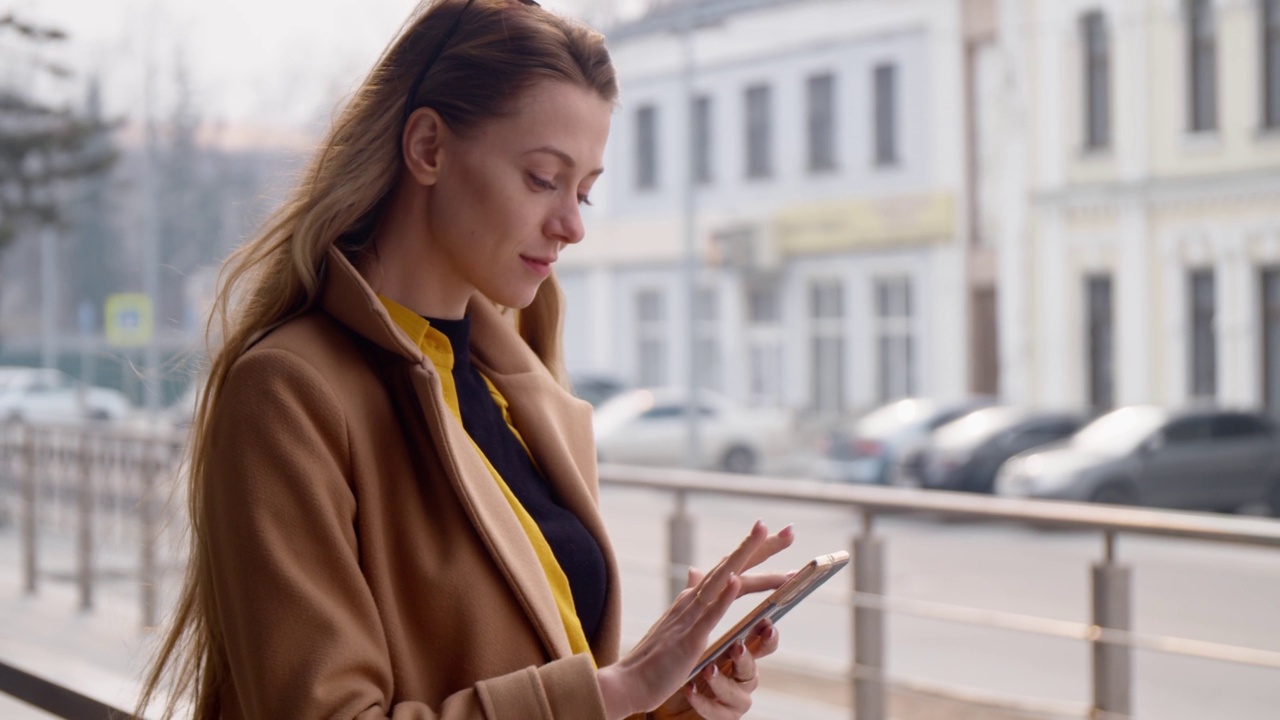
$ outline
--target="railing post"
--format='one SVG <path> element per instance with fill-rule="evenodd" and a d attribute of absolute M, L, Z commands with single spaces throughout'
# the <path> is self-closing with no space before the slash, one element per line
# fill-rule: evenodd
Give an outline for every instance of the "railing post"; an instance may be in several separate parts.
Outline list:
<path fill-rule="evenodd" d="M 37 593 L 37 563 L 37 484 L 36 441 L 34 429 L 29 425 L 20 425 L 20 437 L 22 460 L 22 530 L 24 562 L 24 577 L 26 593 L 33 595 Z"/>
<path fill-rule="evenodd" d="M 80 593 L 80 608 L 84 611 L 92 610 L 93 601 L 93 519 L 95 502 L 93 482 L 93 449 L 92 436 L 88 431 L 81 435 L 80 449 L 80 462 L 78 544 L 78 574 Z"/>
<path fill-rule="evenodd" d="M 694 534 L 695 526 L 693 518 L 687 513 L 687 493 L 683 491 L 675 491 L 675 509 L 668 521 L 668 545 L 667 572 L 669 584 L 669 597 L 672 602 L 687 586 L 687 575 L 680 570 L 694 564 Z"/>
<path fill-rule="evenodd" d="M 865 607 L 856 600 L 864 595 L 881 596 L 885 592 L 883 543 L 873 535 L 873 512 L 863 509 L 860 533 L 853 541 L 853 588 L 855 600 L 853 613 L 854 655 L 853 679 L 854 691 L 854 720 L 884 720 L 886 716 L 884 673 L 885 648 L 884 643 L 884 614 L 880 607 Z"/>
<path fill-rule="evenodd" d="M 1127 644 L 1120 644 L 1097 638 L 1092 642 L 1093 674 L 1093 716 L 1099 718 L 1127 717 L 1131 715 L 1132 701 L 1132 648 Z M 1105 556 L 1103 561 L 1092 566 L 1092 599 L 1093 621 L 1098 628 L 1127 632 L 1131 630 L 1132 602 L 1132 569 L 1115 561 L 1115 531 L 1106 531 L 1105 536 Z"/>
<path fill-rule="evenodd" d="M 159 442 L 143 441 L 142 449 L 143 457 L 141 464 L 142 474 L 141 494 L 139 500 L 139 507 L 141 542 L 140 571 L 139 573 L 143 629 L 149 629 L 155 627 L 158 621 L 157 614 L 157 600 L 158 594 L 156 564 L 156 530 L 154 494 L 156 477 L 161 466 L 159 455 Z"/>

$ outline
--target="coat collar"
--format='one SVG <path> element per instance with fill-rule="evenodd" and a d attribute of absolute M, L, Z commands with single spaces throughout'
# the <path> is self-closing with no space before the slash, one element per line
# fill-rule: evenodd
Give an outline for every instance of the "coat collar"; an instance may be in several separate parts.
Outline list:
<path fill-rule="evenodd" d="M 571 653 L 556 604 L 535 553 L 516 516 L 462 427 L 444 403 L 441 382 L 432 363 L 399 327 L 353 265 L 336 248 L 330 250 L 321 279 L 320 309 L 373 344 L 407 361 L 409 381 L 425 419 L 430 438 L 471 521 L 539 633 L 551 658 L 568 657 Z M 514 328 L 510 318 L 484 298 L 477 298 L 467 306 L 472 322 L 472 352 L 476 363 L 509 402 L 512 420 L 549 483 L 568 508 L 578 516 L 600 544 L 608 565 L 609 583 L 606 620 L 592 643 L 598 664 L 610 663 L 618 654 L 620 604 L 616 563 L 598 509 L 596 465 L 589 404 L 573 397 L 558 384 Z"/>

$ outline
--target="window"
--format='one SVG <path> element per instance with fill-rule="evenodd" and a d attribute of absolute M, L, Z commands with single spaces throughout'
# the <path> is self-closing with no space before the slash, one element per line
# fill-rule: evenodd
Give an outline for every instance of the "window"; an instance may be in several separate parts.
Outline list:
<path fill-rule="evenodd" d="M 1262 40 L 1263 58 L 1263 126 L 1267 128 L 1280 128 L 1280 0 L 1260 0 L 1263 4 Z"/>
<path fill-rule="evenodd" d="M 1188 26 L 1188 62 L 1189 118 L 1190 130 L 1194 132 L 1212 131 L 1217 129 L 1217 81 L 1216 24 L 1212 0 L 1188 0 L 1187 8 Z"/>
<path fill-rule="evenodd" d="M 1087 335 L 1088 396 L 1091 407 L 1095 409 L 1109 409 L 1114 403 L 1114 393 L 1112 280 L 1110 276 L 1093 276 L 1085 279 Z"/>
<path fill-rule="evenodd" d="M 843 408 L 844 387 L 843 288 L 839 279 L 825 279 L 812 282 L 810 289 L 810 314 L 812 331 L 811 382 L 811 405 L 817 412 L 825 414 L 838 414 Z"/>
<path fill-rule="evenodd" d="M 772 171 L 771 126 L 771 92 L 769 86 L 757 85 L 746 89 L 746 134 L 747 176 L 751 178 L 761 178 L 770 176 Z"/>
<path fill-rule="evenodd" d="M 748 375 L 750 397 L 753 403 L 763 405 L 780 405 L 782 401 L 782 335 L 779 285 L 776 277 L 764 276 L 751 282 L 747 289 L 748 337 Z"/>
<path fill-rule="evenodd" d="M 875 284 L 878 345 L 878 397 L 881 403 L 915 394 L 914 372 L 915 350 L 913 346 L 912 319 L 913 312 L 912 287 L 909 278 L 878 279 Z"/>
<path fill-rule="evenodd" d="M 1190 392 L 1193 397 L 1212 398 L 1216 393 L 1216 361 L 1215 304 L 1215 278 L 1212 270 L 1193 270 L 1189 276 L 1191 329 L 1190 366 Z"/>
<path fill-rule="evenodd" d="M 807 82 L 808 124 L 808 167 L 811 172 L 818 172 L 832 170 L 836 168 L 834 75 L 830 74 L 823 74 L 810 77 Z"/>
<path fill-rule="evenodd" d="M 698 290 L 696 312 L 695 378 L 697 387 L 717 390 L 721 390 L 721 364 L 719 334 L 719 298 L 715 288 L 702 288 Z"/>
<path fill-rule="evenodd" d="M 658 171 L 657 162 L 657 109 L 650 104 L 636 109 L 636 187 L 643 190 L 656 188 Z"/>
<path fill-rule="evenodd" d="M 664 297 L 659 290 L 642 290 L 636 294 L 636 306 L 639 367 L 638 378 L 639 384 L 643 386 L 659 386 L 667 384 L 665 308 Z"/>
<path fill-rule="evenodd" d="M 693 179 L 696 184 L 709 184 L 712 180 L 712 164 L 713 160 L 711 142 L 711 98 L 705 95 L 693 98 L 691 110 L 692 135 L 693 143 L 691 150 Z"/>
<path fill-rule="evenodd" d="M 1261 334 L 1262 340 L 1263 405 L 1271 416 L 1280 418 L 1280 268 L 1270 268 L 1262 270 L 1261 287 L 1262 294 L 1260 318 L 1263 326 Z"/>
<path fill-rule="evenodd" d="M 1110 59 L 1107 32 L 1102 12 L 1090 12 L 1082 17 L 1081 26 L 1084 53 L 1084 96 L 1085 148 L 1090 149 L 1104 149 L 1110 144 Z"/>
<path fill-rule="evenodd" d="M 874 152 L 875 164 L 881 166 L 890 166 L 898 163 L 898 155 L 896 128 L 898 111 L 897 104 L 897 75 L 896 66 L 889 64 L 882 64 L 874 68 Z"/>
<path fill-rule="evenodd" d="M 1267 423 L 1260 418 L 1249 415 L 1236 413 L 1218 415 L 1214 418 L 1213 429 L 1213 436 L 1217 438 L 1241 439 L 1265 437 L 1271 433 L 1271 429 Z"/>
<path fill-rule="evenodd" d="M 1207 416 L 1195 416 L 1177 420 L 1170 423 L 1163 432 L 1163 437 L 1166 443 L 1172 445 L 1190 443 L 1208 439 L 1212 431 L 1213 419 Z"/>

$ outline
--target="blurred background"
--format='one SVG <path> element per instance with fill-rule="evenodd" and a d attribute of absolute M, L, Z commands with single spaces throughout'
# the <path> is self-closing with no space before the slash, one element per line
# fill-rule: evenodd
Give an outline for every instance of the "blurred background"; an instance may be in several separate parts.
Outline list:
<path fill-rule="evenodd" d="M 931 493 L 950 491 L 1256 516 L 1239 522 L 1265 536 L 1280 511 L 1280 24 L 1280 0 L 548 0 L 544 5 L 604 30 L 623 86 L 601 177 L 586 211 L 587 241 L 564 251 L 556 269 L 567 298 L 565 349 L 575 392 L 595 405 L 600 460 Z M 204 326 L 220 263 L 282 201 L 334 114 L 415 6 L 410 0 L 222 0 L 16 0 L 0 4 L 0 423 L 147 429 L 187 427 L 204 357 Z M 1253 647 L 1255 667 L 1136 660 L 1139 718 L 1274 718 L 1280 701 L 1280 558 L 1263 548 L 1135 543 L 1154 568 L 1134 585 L 1143 629 Z M 1085 621 L 1090 611 L 1085 572 L 1096 536 L 899 519 L 892 584 L 934 599 Z M 1084 647 L 1030 646 L 901 622 L 889 636 L 892 673 L 986 692 L 1083 702 L 1089 691 Z M 55 664 L 80 657 L 87 677 L 140 654 L 137 627 L 98 607 L 92 617 L 124 634 L 90 650 L 67 639 L 93 637 L 48 608 L 60 569 L 39 603 L 30 584 L 19 587 L 18 470 L 11 471 L 0 504 L 0 606 L 12 622 L 45 623 L 52 634 L 0 646 L 0 661 L 43 648 Z M 699 506 L 700 520 L 727 528 L 697 547 L 712 558 L 751 516 L 809 517 L 814 534 L 845 545 L 854 526 L 847 512 L 728 504 Z M 849 649 L 826 649 L 815 643 L 789 658 L 786 692 L 812 698 L 849 663 Z M 633 526 L 636 496 L 606 492 L 624 556 L 664 530 Z M 636 637 L 661 607 L 661 581 L 634 598 Z M 60 536 L 50 519 L 46 556 L 73 566 L 77 544 Z M 899 698 L 899 717 L 970 717 L 971 709 L 909 710 Z M 150 612 L 161 612 L 183 561 L 177 556 Z M 1074 716 L 1059 705 L 1020 717 Z M 821 708 L 778 717 L 824 718 Z"/>

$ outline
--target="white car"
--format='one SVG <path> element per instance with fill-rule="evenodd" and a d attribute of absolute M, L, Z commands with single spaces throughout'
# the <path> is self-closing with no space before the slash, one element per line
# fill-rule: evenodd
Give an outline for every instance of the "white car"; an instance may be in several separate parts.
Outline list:
<path fill-rule="evenodd" d="M 598 454 L 601 462 L 670 467 L 683 465 L 687 446 L 686 391 L 672 388 L 651 388 L 626 391 L 606 401 L 596 409 L 593 422 Z M 739 407 L 719 394 L 704 391 L 699 394 L 698 436 L 699 440 L 698 468 L 741 473 L 757 473 L 794 447 L 794 416 L 788 410 Z"/>
<path fill-rule="evenodd" d="M 86 420 L 120 420 L 130 413 L 131 406 L 126 396 L 117 390 L 86 385 L 57 369 L 7 366 L 0 368 L 0 421 L 53 422 L 76 422 Z"/>

